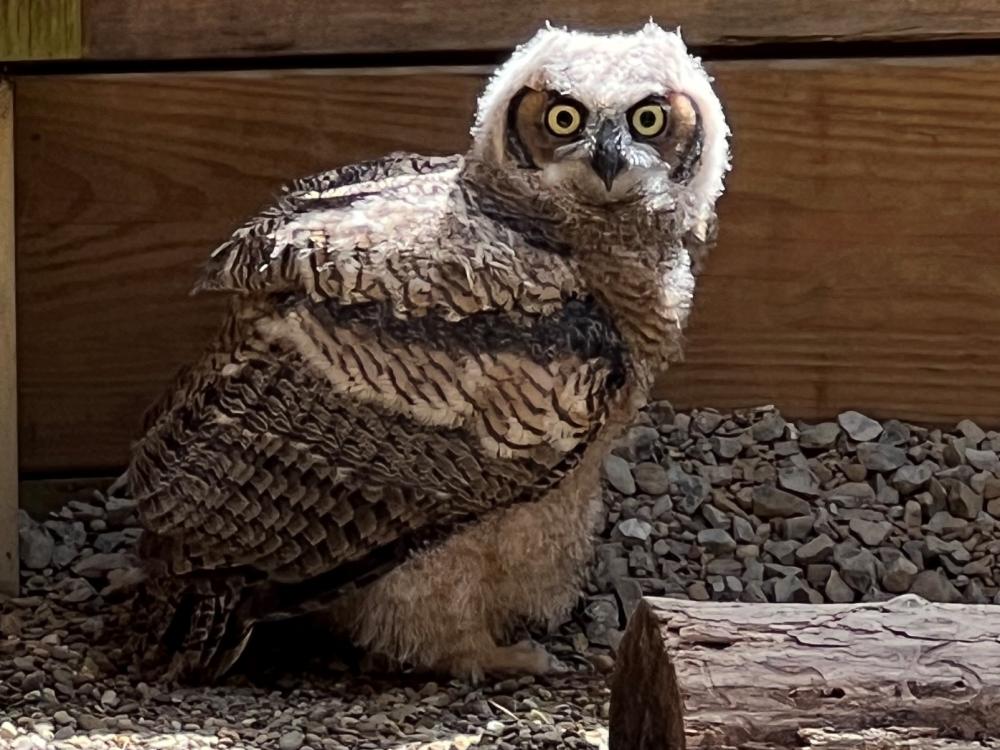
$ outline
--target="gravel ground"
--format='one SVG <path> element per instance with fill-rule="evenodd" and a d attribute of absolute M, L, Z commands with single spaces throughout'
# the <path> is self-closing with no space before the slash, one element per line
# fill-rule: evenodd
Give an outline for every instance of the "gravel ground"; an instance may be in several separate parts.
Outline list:
<path fill-rule="evenodd" d="M 791 423 L 770 407 L 723 414 L 710 410 L 676 414 L 667 402 L 650 405 L 605 463 L 604 516 L 587 590 L 573 618 L 552 635 L 536 634 L 575 671 L 546 680 L 524 679 L 480 686 L 433 683 L 414 675 L 384 679 L 352 673 L 323 655 L 297 662 L 237 675 L 219 688 L 168 691 L 138 681 L 121 667 L 128 661 L 118 648 L 135 579 L 133 546 L 138 534 L 133 502 L 92 491 L 74 495 L 58 513 L 42 520 L 21 515 L 22 597 L 0 601 L 0 748 L 310 748 L 405 749 L 606 747 L 607 674 L 630 612 L 643 594 L 718 600 L 806 602 L 874 601 L 909 591 L 935 601 L 1000 602 L 1000 534 L 1000 436 L 965 420 L 950 431 L 930 430 L 892 420 L 880 423 L 851 411 L 823 424 Z"/>

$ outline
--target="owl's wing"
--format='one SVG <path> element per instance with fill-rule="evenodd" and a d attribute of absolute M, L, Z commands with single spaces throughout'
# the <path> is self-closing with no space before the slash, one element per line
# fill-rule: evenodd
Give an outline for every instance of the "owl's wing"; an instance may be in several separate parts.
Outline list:
<path fill-rule="evenodd" d="M 371 302 L 385 303 L 398 315 L 418 316 L 433 310 L 452 320 L 484 311 L 519 309 L 526 313 L 545 314 L 556 311 L 563 298 L 576 291 L 576 278 L 562 257 L 527 243 L 522 235 L 500 224 L 485 221 L 478 210 L 468 208 L 458 177 L 463 157 L 428 157 L 411 154 L 396 154 L 384 160 L 356 165 L 298 180 L 286 188 L 276 204 L 248 222 L 214 252 L 196 289 L 248 293 L 298 293 L 347 305 Z"/>
<path fill-rule="evenodd" d="M 215 350 L 183 376 L 135 447 L 128 480 L 147 533 L 144 553 L 173 576 L 240 571 L 271 582 L 356 581 L 398 563 L 411 546 L 444 538 L 458 523 L 515 503 L 538 499 L 579 462 L 605 421 L 625 381 L 625 352 L 616 328 L 594 301 L 576 291 L 567 261 L 521 243 L 509 231 L 472 216 L 462 228 L 464 204 L 454 196 L 454 179 L 442 170 L 386 177 L 380 190 L 365 182 L 329 188 L 350 193 L 352 199 L 331 208 L 320 190 L 298 194 L 233 238 L 214 259 L 203 287 L 239 291 L 229 324 Z"/>

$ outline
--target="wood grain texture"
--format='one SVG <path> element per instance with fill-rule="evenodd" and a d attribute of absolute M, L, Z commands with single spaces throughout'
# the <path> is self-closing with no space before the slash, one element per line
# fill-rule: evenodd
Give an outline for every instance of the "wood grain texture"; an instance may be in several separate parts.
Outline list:
<path fill-rule="evenodd" d="M 901 62 L 869 60 L 715 64 L 714 71 L 736 135 L 734 169 L 722 207 L 721 243 L 700 286 L 689 337 L 688 361 L 665 377 L 659 392 L 683 406 L 776 403 L 789 415 L 815 420 L 848 409 L 942 424 L 970 416 L 999 427 L 1000 266 L 995 260 L 1000 229 L 1000 59 L 970 58 Z M 290 177 L 403 148 L 441 154 L 463 149 L 481 77 L 470 73 L 272 73 L 24 78 L 18 90 L 18 215 L 23 467 L 38 472 L 120 466 L 144 410 L 180 364 L 199 352 L 219 321 L 220 299 L 186 296 L 200 264 L 231 229 L 272 197 L 278 185 Z"/>
<path fill-rule="evenodd" d="M 661 24 L 682 27 L 688 42 L 699 45 L 740 45 L 777 42 L 887 40 L 900 41 L 958 38 L 992 38 L 1000 32 L 1000 7 L 988 0 L 940 0 L 932 3 L 907 0 L 874 0 L 846 4 L 806 0 L 640 0 L 622 6 L 602 0 L 557 0 L 484 3 L 479 0 L 406 1 L 397 3 L 360 3 L 347 0 L 255 0 L 251 14 L 242 0 L 91 0 L 85 4 L 86 55 L 93 58 L 184 58 L 332 53 L 401 52 L 428 50 L 507 49 L 524 40 L 547 20 L 579 28 L 606 30 L 641 24 L 651 17 Z"/>
<path fill-rule="evenodd" d="M 15 594 L 18 588 L 18 522 L 17 367 L 15 333 L 14 162 L 13 133 L 14 115 L 12 90 L 9 82 L 0 80 L 0 593 Z"/>
<path fill-rule="evenodd" d="M 60 59 L 75 59 L 81 56 L 82 41 L 80 0 L 3 0 L 0 4 L 0 61 Z"/>
<path fill-rule="evenodd" d="M 1000 737 L 1000 717 L 994 708 L 1000 697 L 1000 642 L 996 639 L 995 608 L 987 605 L 934 604 L 909 594 L 882 603 L 817 605 L 724 603 L 644 598 L 631 619 L 619 650 L 613 681 L 609 728 L 609 750 L 659 750 L 691 748 L 740 748 L 845 747 L 844 735 L 854 735 L 853 747 L 948 747 L 934 740 L 963 739 L 967 748 L 984 747 L 972 741 L 981 737 Z M 873 728 L 899 727 L 896 739 Z"/>

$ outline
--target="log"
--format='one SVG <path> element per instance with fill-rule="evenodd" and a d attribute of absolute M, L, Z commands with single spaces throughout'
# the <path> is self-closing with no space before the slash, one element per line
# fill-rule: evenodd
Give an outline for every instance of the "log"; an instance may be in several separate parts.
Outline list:
<path fill-rule="evenodd" d="M 622 642 L 612 683 L 609 738 L 610 750 L 663 750 L 736 747 L 759 750 L 795 747 L 839 748 L 967 748 L 1000 746 L 974 742 L 984 737 L 1000 737 L 1000 610 L 991 605 L 932 604 L 912 594 L 881 603 L 837 605 L 741 604 L 646 598 L 637 607 Z"/>

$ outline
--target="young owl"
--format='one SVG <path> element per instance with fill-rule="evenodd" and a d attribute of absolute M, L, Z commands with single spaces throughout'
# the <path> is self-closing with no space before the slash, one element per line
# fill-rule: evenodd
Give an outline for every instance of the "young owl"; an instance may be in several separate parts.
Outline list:
<path fill-rule="evenodd" d="M 700 258 L 714 239 L 715 207 L 728 166 L 728 127 L 709 78 L 678 36 L 650 23 L 636 33 L 603 36 L 545 28 L 500 67 L 481 98 L 468 154 L 446 157 L 397 154 L 298 180 L 212 254 L 198 290 L 229 293 L 233 304 L 217 340 L 200 361 L 185 370 L 147 418 L 147 433 L 136 442 L 125 479 L 144 526 L 140 549 L 148 575 L 137 612 L 146 622 L 140 648 L 145 661 L 181 681 L 211 681 L 224 674 L 241 654 L 255 623 L 322 611 L 329 624 L 361 646 L 415 666 L 466 677 L 505 673 L 544 673 L 558 664 L 533 642 L 508 643 L 519 623 L 557 621 L 573 606 L 589 556 L 602 457 L 645 401 L 656 376 L 679 354 Z"/>

